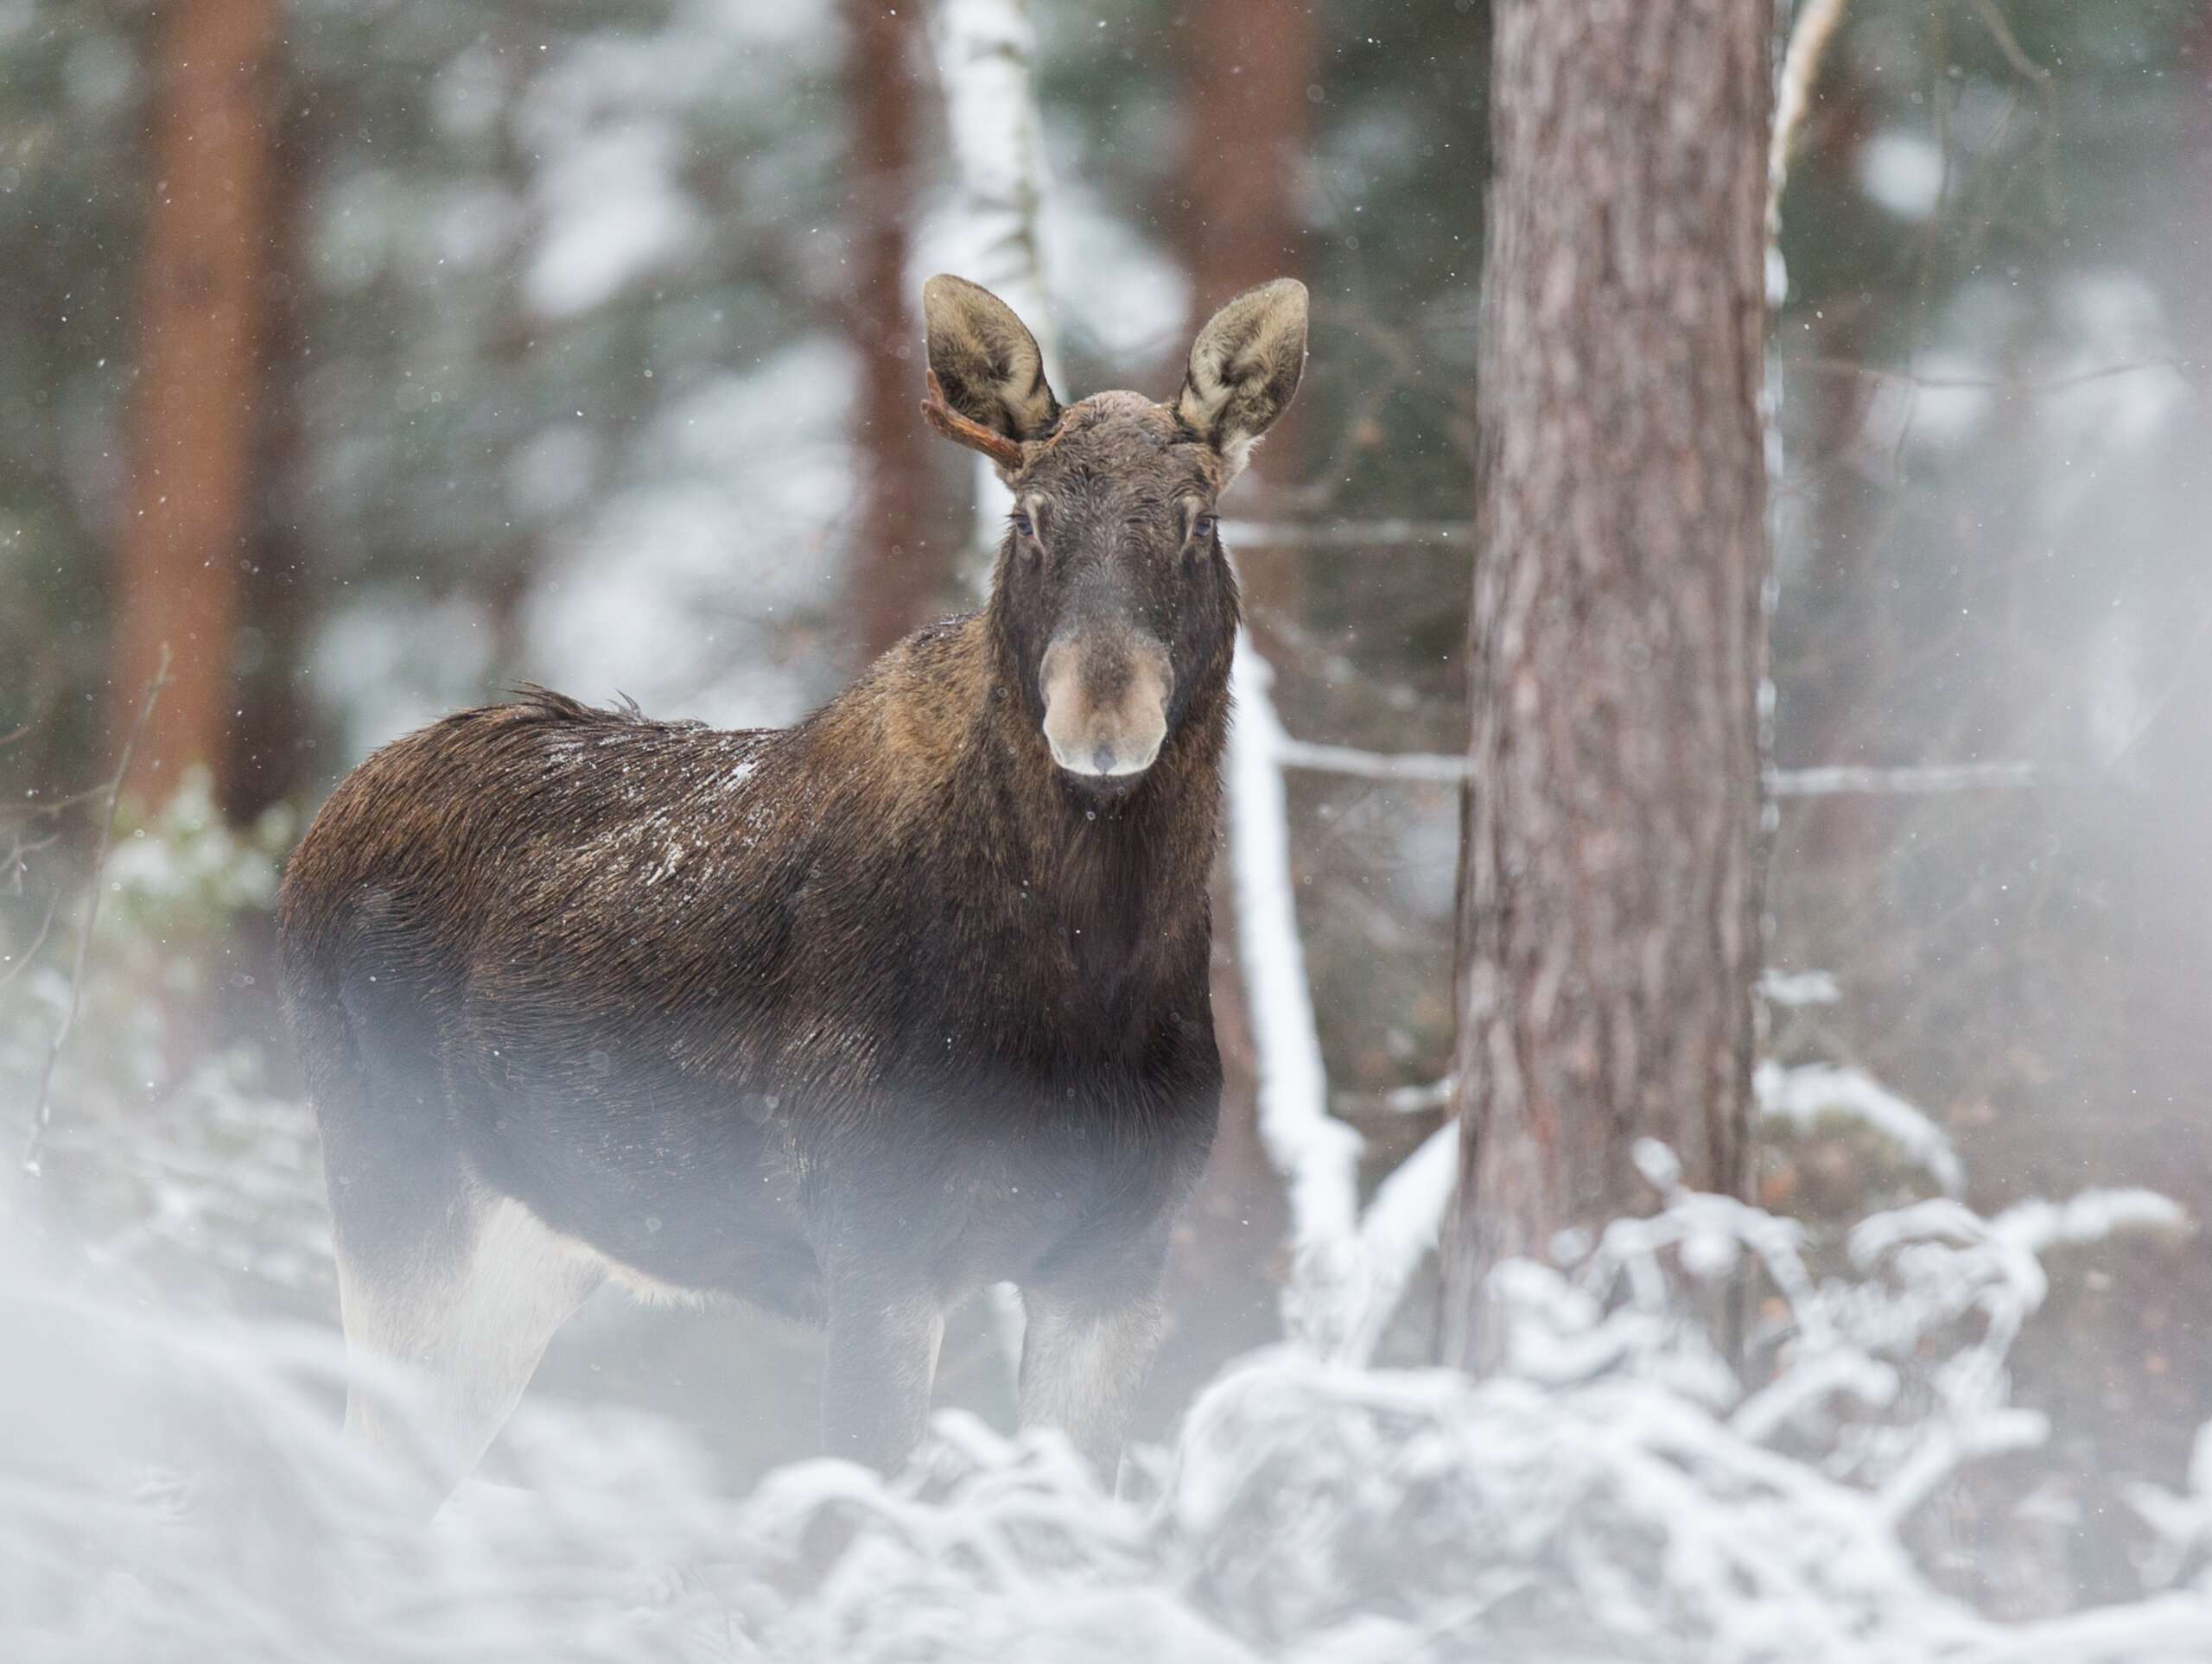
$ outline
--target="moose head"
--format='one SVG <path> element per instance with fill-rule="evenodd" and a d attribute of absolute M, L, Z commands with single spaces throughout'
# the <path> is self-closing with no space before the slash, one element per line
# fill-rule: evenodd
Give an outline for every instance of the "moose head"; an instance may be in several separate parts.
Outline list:
<path fill-rule="evenodd" d="M 1181 391 L 1164 404 L 1129 391 L 1104 391 L 1064 407 L 1046 381 L 1037 341 L 1010 308 L 987 290 L 956 276 L 936 276 L 924 288 L 929 377 L 924 414 L 939 433 L 988 457 L 1015 499 L 994 577 L 994 626 L 1059 772 L 1081 792 L 1105 797 L 1134 789 L 1191 708 L 1195 692 L 1225 677 L 1236 623 L 1236 590 L 1217 531 L 1217 501 L 1297 391 L 1306 351 L 1307 295 L 1302 283 L 1281 278 L 1237 295 L 1212 316 L 1192 345 Z"/>

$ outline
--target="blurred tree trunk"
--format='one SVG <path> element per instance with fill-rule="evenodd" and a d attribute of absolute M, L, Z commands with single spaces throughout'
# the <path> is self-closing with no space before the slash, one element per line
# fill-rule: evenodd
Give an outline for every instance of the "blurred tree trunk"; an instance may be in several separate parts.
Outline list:
<path fill-rule="evenodd" d="M 1306 89 L 1319 79 L 1317 27 L 1311 5 L 1273 0 L 1211 0 L 1187 13 L 1188 40 L 1183 49 L 1191 76 L 1185 88 L 1190 147 L 1181 177 L 1186 195 L 1179 217 L 1187 264 L 1193 285 L 1193 327 L 1235 294 L 1280 276 L 1300 274 L 1305 264 L 1306 238 L 1297 197 L 1312 108 Z"/>
<path fill-rule="evenodd" d="M 928 470 L 922 426 L 916 415 L 922 375 L 915 351 L 917 327 L 906 289 L 910 221 L 913 209 L 918 54 L 923 50 L 917 11 L 899 12 L 875 0 L 847 0 L 848 87 L 853 127 L 856 259 L 845 308 L 846 327 L 861 365 L 854 429 L 864 469 L 862 510 L 850 568 L 861 650 L 872 659 L 922 622 L 950 581 L 951 540 L 928 537 Z"/>
<path fill-rule="evenodd" d="M 1167 388 L 1180 381 L 1184 352 L 1212 310 L 1236 294 L 1279 276 L 1306 275 L 1307 241 L 1299 197 L 1313 110 L 1306 89 L 1319 79 L 1318 30 L 1313 7 L 1298 0 L 1208 0 L 1185 14 L 1189 150 L 1181 172 L 1185 196 L 1177 219 L 1192 295 L 1192 314 L 1163 380 Z M 1264 486 L 1294 482 L 1301 476 L 1300 405 L 1295 405 L 1258 453 L 1253 473 Z M 1297 597 L 1297 563 L 1289 551 L 1275 551 L 1251 563 L 1246 576 L 1247 596 L 1261 607 L 1291 606 Z M 1247 480 L 1239 494 L 1250 498 L 1255 481 Z"/>
<path fill-rule="evenodd" d="M 308 260 L 304 214 L 307 191 L 321 134 L 312 114 L 291 103 L 296 86 L 280 65 L 271 79 L 286 94 L 269 160 L 265 297 L 248 548 L 237 651 L 237 717 L 228 737 L 222 806 L 232 821 L 244 824 L 302 785 L 315 739 L 314 706 L 306 677 L 310 618 L 305 586 L 308 563 L 301 519 L 308 459 L 302 385 L 310 357 Z"/>
<path fill-rule="evenodd" d="M 1300 276 L 1306 240 L 1297 198 L 1311 108 L 1306 88 L 1318 79 L 1318 36 L 1310 7 L 1270 0 L 1209 0 L 1185 13 L 1189 150 L 1182 174 L 1186 195 L 1177 219 L 1194 304 L 1161 377 L 1162 391 L 1179 382 L 1189 344 L 1215 308 L 1237 293 L 1280 276 Z M 1175 1227 L 1169 1267 L 1169 1304 L 1179 1324 L 1163 1347 L 1147 1390 L 1146 1424 L 1163 1427 L 1228 1356 L 1279 1338 L 1278 1299 L 1288 1217 L 1287 1202 L 1257 1134 L 1255 1070 L 1235 945 L 1236 925 L 1231 887 L 1219 870 L 1213 888 L 1213 1004 L 1225 1073 L 1219 1130 L 1205 1177 Z M 1247 612 L 1255 628 L 1296 613 L 1300 586 L 1294 550 L 1248 550 L 1237 563 Z M 1238 493 L 1300 477 L 1297 406 L 1271 435 Z"/>
<path fill-rule="evenodd" d="M 232 696 L 232 646 L 252 519 L 251 486 L 259 429 L 262 328 L 270 180 L 266 70 L 276 29 L 276 0 L 180 0 L 163 10 L 157 34 L 149 213 L 141 291 L 140 356 L 130 429 L 130 474 L 120 553 L 120 608 L 112 690 L 119 735 L 167 645 L 173 656 L 170 686 L 156 710 L 134 772 L 154 795 L 166 795 L 188 764 L 222 767 Z"/>
<path fill-rule="evenodd" d="M 1559 1231 L 1595 1229 L 1646 1197 L 1629 1153 L 1646 1137 L 1673 1147 L 1692 1186 L 1738 1194 L 1744 1185 L 1760 912 L 1758 690 L 1764 667 L 1765 477 L 1759 408 L 1764 327 L 1763 207 L 1773 26 L 1769 0 L 1649 0 L 1637 7 L 1594 8 L 1503 0 L 1494 8 L 1492 169 L 1478 393 L 1478 554 L 1470 651 L 1473 769 L 1462 848 L 1456 1106 L 1468 1134 L 1445 1265 L 1445 1355 L 1465 1365 L 1493 1364 L 1501 1341 L 1486 1275 L 1504 1257 L 1546 1254 Z"/>

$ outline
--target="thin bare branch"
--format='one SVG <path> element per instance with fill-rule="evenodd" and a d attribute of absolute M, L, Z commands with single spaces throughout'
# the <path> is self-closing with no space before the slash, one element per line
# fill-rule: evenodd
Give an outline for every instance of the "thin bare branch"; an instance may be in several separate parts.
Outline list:
<path fill-rule="evenodd" d="M 25 1171 L 35 1177 L 40 1172 L 41 1154 L 51 1117 L 51 1089 L 54 1071 L 79 1009 L 91 942 L 102 897 L 101 880 L 123 791 L 137 749 L 168 676 L 172 653 L 166 643 L 107 786 L 107 802 L 86 882 L 69 982 L 68 999 L 48 1045 L 33 1103 L 32 1125 L 23 1159 Z"/>
<path fill-rule="evenodd" d="M 2016 72 L 2040 86 L 2048 86 L 2051 79 L 2051 72 L 2029 57 L 1993 0 L 1970 0 L 1974 10 L 1995 41 L 2001 53 Z"/>
<path fill-rule="evenodd" d="M 1358 1114 L 1415 1115 L 1449 1108 L 1455 1078 L 1448 1074 L 1434 1081 L 1402 1086 L 1371 1093 L 1341 1093 L 1332 1099 L 1338 1110 Z"/>
<path fill-rule="evenodd" d="M 2117 377 L 2164 368 L 2186 382 L 2190 380 L 2189 371 L 2177 359 L 2163 358 L 2113 365 L 2049 378 L 2032 379 L 1992 377 L 1941 377 L 1923 375 L 1910 370 L 1869 365 L 1853 360 L 1808 355 L 1788 357 L 1780 360 L 1785 371 L 1844 376 L 1900 384 L 1921 390 L 1981 390 L 2031 393 L 2060 391 Z"/>
<path fill-rule="evenodd" d="M 48 938 L 59 908 L 60 898 L 58 890 L 49 899 L 39 928 L 28 945 L 4 972 L 0 972 L 0 989 L 5 989 L 31 963 Z"/>
<path fill-rule="evenodd" d="M 1286 738 L 1278 744 L 1275 760 L 1285 767 L 1370 778 L 1456 784 L 1470 777 L 1467 759 L 1455 754 L 1404 753 L 1376 753 L 1340 746 L 1315 743 Z"/>

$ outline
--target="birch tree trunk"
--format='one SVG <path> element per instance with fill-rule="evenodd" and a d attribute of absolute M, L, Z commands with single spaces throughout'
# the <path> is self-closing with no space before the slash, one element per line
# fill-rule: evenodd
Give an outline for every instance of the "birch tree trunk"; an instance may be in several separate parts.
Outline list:
<path fill-rule="evenodd" d="M 1033 89 L 1036 43 L 1027 0 L 940 0 L 932 10 L 931 35 L 945 98 L 948 136 L 960 183 L 957 206 L 971 246 L 960 273 L 998 295 L 1024 321 L 1039 344 L 1048 383 L 1066 389 L 1043 262 L 1039 224 L 1046 185 L 1042 130 Z M 1012 499 L 988 458 L 975 458 L 975 590 L 980 597 Z"/>
<path fill-rule="evenodd" d="M 1559 1233 L 1636 1210 L 1644 1196 L 1629 1152 L 1644 1137 L 1672 1146 L 1692 1186 L 1737 1194 L 1743 1189 L 1760 915 L 1760 720 L 1768 552 L 1762 428 L 1764 202 L 1773 33 L 1770 0 L 1654 0 L 1605 7 L 1499 0 L 1494 10 L 1492 168 L 1479 383 L 1478 539 L 1471 640 L 1473 773 L 1462 853 L 1457 1073 L 1462 1177 L 1446 1250 L 1444 1353 L 1478 1369 L 1495 1363 L 1501 1337 L 1485 1280 L 1503 1257 L 1548 1257 Z"/>
<path fill-rule="evenodd" d="M 163 9 L 159 29 L 150 175 L 153 186 L 144 251 L 138 375 L 130 420 L 130 475 L 120 557 L 121 609 L 113 683 L 119 735 L 167 645 L 174 656 L 170 681 L 142 740 L 137 778 L 166 796 L 186 764 L 222 765 L 232 703 L 232 645 L 251 518 L 251 492 L 258 425 L 270 141 L 264 79 L 276 28 L 276 0 L 181 0 Z"/>

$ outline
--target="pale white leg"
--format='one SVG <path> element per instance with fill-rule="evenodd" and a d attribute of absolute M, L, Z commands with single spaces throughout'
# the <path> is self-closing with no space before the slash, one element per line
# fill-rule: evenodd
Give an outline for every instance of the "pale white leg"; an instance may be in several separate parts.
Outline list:
<path fill-rule="evenodd" d="M 340 1255 L 340 1298 L 349 1354 L 355 1365 L 346 1417 L 346 1436 L 381 1464 L 395 1467 L 419 1484 L 431 1512 L 476 1464 L 513 1410 L 553 1335 L 605 1276 L 605 1263 L 589 1249 L 545 1228 L 526 1208 L 507 1197 L 486 1198 L 464 1259 L 403 1277 L 365 1275 Z"/>
<path fill-rule="evenodd" d="M 1029 1313 L 1020 1387 L 1021 1425 L 1057 1427 L 1065 1432 L 1109 1490 L 1117 1485 L 1122 1451 L 1141 1384 L 1162 1332 L 1162 1312 L 1158 1299 L 1150 1296 L 1103 1307 L 1069 1299 L 1049 1290 L 1024 1291 Z"/>

